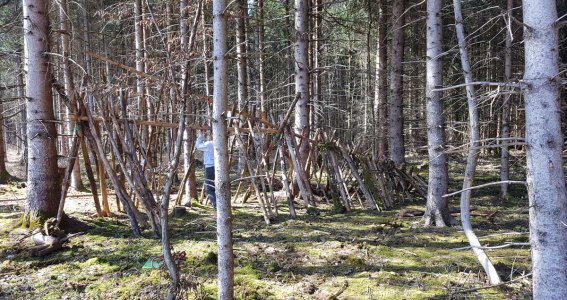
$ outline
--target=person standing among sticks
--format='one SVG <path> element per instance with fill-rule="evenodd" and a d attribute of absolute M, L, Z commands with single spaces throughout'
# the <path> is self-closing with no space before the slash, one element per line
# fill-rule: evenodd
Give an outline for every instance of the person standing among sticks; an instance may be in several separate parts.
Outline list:
<path fill-rule="evenodd" d="M 216 207 L 215 184 L 214 154 L 213 140 L 204 141 L 204 135 L 202 130 L 198 130 L 197 135 L 196 145 L 196 149 L 203 152 L 203 160 L 205 179 L 204 183 L 207 195 L 212 205 L 215 210 L 213 215 L 216 219 Z"/>

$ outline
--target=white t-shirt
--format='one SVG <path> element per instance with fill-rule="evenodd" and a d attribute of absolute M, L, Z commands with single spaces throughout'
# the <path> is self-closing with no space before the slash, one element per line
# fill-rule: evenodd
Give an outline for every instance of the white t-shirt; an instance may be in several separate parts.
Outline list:
<path fill-rule="evenodd" d="M 213 141 L 203 141 L 203 137 L 201 134 L 197 134 L 196 149 L 202 151 L 203 151 L 203 163 L 205 167 L 206 168 L 210 167 L 214 167 L 214 152 Z"/>

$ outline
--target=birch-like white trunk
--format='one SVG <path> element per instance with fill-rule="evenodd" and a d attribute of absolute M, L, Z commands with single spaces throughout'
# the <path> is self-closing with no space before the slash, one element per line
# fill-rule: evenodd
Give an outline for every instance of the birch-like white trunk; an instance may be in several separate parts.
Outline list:
<path fill-rule="evenodd" d="M 144 55 L 143 28 L 142 24 L 143 20 L 142 9 L 142 0 L 134 0 L 134 25 L 135 47 L 135 51 L 136 71 L 141 72 L 145 72 Z M 136 91 L 138 99 L 138 103 L 139 111 L 143 120 L 146 118 L 146 111 L 147 109 L 145 97 L 145 86 L 143 78 L 139 75 L 137 75 L 136 82 Z"/>
<path fill-rule="evenodd" d="M 230 184 L 228 158 L 228 138 L 225 112 L 227 107 L 228 93 L 227 59 L 227 27 L 226 0 L 213 0 L 213 65 L 214 69 L 213 104 L 213 116 L 212 121 L 215 170 L 215 181 L 217 208 L 218 268 L 218 300 L 234 299 L 234 262 L 232 232 L 232 219 L 230 195 Z"/>
<path fill-rule="evenodd" d="M 491 284 L 497 284 L 501 282 L 497 272 L 489 258 L 481 247 L 479 240 L 473 230 L 470 218 L 470 204 L 471 190 L 469 189 L 472 185 L 476 168 L 478 153 L 479 128 L 478 119 L 478 113 L 474 86 L 472 84 L 473 80 L 466 45 L 461 5 L 461 0 L 453 0 L 455 20 L 455 24 L 461 59 L 461 63 L 466 86 L 467 101 L 469 116 L 469 128 L 470 132 L 469 143 L 469 147 L 463 183 L 463 189 L 460 206 L 461 212 L 461 219 L 463 230 L 477 258 L 483 267 Z"/>
<path fill-rule="evenodd" d="M 402 96 L 403 82 L 402 78 L 403 72 L 403 67 L 402 63 L 404 56 L 404 41 L 405 37 L 404 32 L 405 16 L 404 18 L 405 0 L 394 0 L 392 6 L 392 29 L 391 60 L 390 83 L 389 123 L 390 157 L 396 166 L 400 166 L 405 163 L 405 151 L 403 125 L 404 120 L 403 115 L 403 104 Z"/>
<path fill-rule="evenodd" d="M 310 97 L 309 88 L 310 83 L 308 43 L 309 36 L 308 29 L 308 0 L 295 0 L 295 50 L 294 54 L 295 78 L 295 85 L 296 95 L 299 99 L 296 104 L 294 130 L 297 134 L 303 134 L 308 137 L 310 130 L 310 112 L 309 101 Z M 300 150 L 301 164 L 305 169 L 305 163 L 308 156 L 309 150 L 308 140 L 304 138 L 299 146 Z"/>
<path fill-rule="evenodd" d="M 265 98 L 266 91 L 265 66 L 264 62 L 265 62 L 264 48 L 265 40 L 264 10 L 264 0 L 257 0 L 257 31 L 258 39 L 257 44 L 258 56 L 258 74 L 259 80 L 258 87 L 259 89 L 258 94 L 260 105 L 261 116 L 267 118 L 266 113 L 267 110 Z"/>
<path fill-rule="evenodd" d="M 374 103 L 375 132 L 376 136 L 376 142 L 375 146 L 376 158 L 381 159 L 387 157 L 388 146 L 387 123 L 387 97 L 388 93 L 387 54 L 387 22 L 385 0 L 379 0 L 378 25 L 378 34 L 376 58 L 376 77 Z"/>
<path fill-rule="evenodd" d="M 443 195 L 447 193 L 448 185 L 448 174 L 446 154 L 444 153 L 445 141 L 443 111 L 441 100 L 441 92 L 434 91 L 435 87 L 442 85 L 442 68 L 441 55 L 443 46 L 442 33 L 442 0 L 427 0 L 426 39 L 426 110 L 429 165 L 428 192 L 424 221 L 426 226 L 433 226 L 442 227 L 450 225 L 451 221 L 451 216 L 448 209 L 447 202 Z"/>
<path fill-rule="evenodd" d="M 524 25 L 525 65 L 524 83 L 528 86 L 524 93 L 526 114 L 527 173 L 530 221 L 530 236 L 532 256 L 533 284 L 533 299 L 567 299 L 567 233 L 567 200 L 562 158 L 563 140 L 560 123 L 560 111 L 558 73 L 558 33 L 554 23 L 557 18 L 556 1 L 546 0 L 523 0 Z"/>
<path fill-rule="evenodd" d="M 55 120 L 51 85 L 51 73 L 49 59 L 45 53 L 49 51 L 50 43 L 49 16 L 49 1 L 33 0 L 23 0 L 24 54 L 24 63 L 26 75 L 26 97 L 27 105 L 28 159 L 27 198 L 23 221 L 24 225 L 38 226 L 40 222 L 47 218 L 56 216 L 61 190 L 58 178 L 57 155 L 56 146 L 57 134 L 54 121 Z"/>

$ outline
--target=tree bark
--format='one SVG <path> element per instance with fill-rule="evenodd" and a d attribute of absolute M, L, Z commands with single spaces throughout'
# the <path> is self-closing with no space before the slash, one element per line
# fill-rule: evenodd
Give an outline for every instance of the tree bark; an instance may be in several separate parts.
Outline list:
<path fill-rule="evenodd" d="M 404 125 L 402 97 L 403 82 L 402 78 L 403 72 L 402 62 L 404 57 L 404 41 L 405 37 L 404 30 L 405 18 L 404 14 L 405 4 L 405 0 L 394 0 L 392 10 L 392 34 L 391 57 L 390 88 L 389 122 L 390 148 L 390 158 L 398 168 L 405 163 L 405 157 L 404 136 L 403 127 Z"/>
<path fill-rule="evenodd" d="M 21 57 L 19 54 L 17 57 L 17 64 L 21 71 L 17 77 L 18 86 L 17 93 L 19 99 L 18 101 L 22 108 L 23 107 L 20 113 L 20 117 L 21 127 L 20 125 L 23 151 L 20 161 L 20 165 L 25 166 L 25 173 L 27 179 L 27 167 L 28 151 L 27 128 L 27 112 L 26 114 L 27 101 L 25 100 L 24 83 L 24 72 L 25 67 L 22 63 Z"/>
<path fill-rule="evenodd" d="M 508 193 L 509 167 L 509 147 L 505 145 L 509 142 L 507 140 L 510 136 L 510 129 L 509 125 L 510 119 L 510 108 L 511 94 L 504 95 L 504 100 L 502 105 L 501 126 L 501 136 L 503 145 L 501 148 L 501 162 L 500 175 L 502 183 L 501 186 L 501 199 L 508 199 L 509 195 Z M 511 18 L 513 6 L 513 0 L 507 0 L 507 11 L 508 15 L 505 44 L 504 65 L 504 78 L 506 82 L 510 82 L 512 78 L 512 55 L 511 51 L 512 45 L 512 37 L 513 23 Z"/>
<path fill-rule="evenodd" d="M 195 142 L 195 131 L 188 126 L 185 126 L 184 134 L 183 151 L 184 172 L 188 174 L 188 178 L 185 183 L 185 197 L 184 204 L 190 206 L 192 205 L 192 200 L 197 198 L 198 193 L 196 183 L 195 166 L 192 162 L 194 159 L 194 153 L 193 149 Z M 188 37 L 188 29 L 187 23 L 188 19 L 187 12 L 188 7 L 186 0 L 180 0 L 180 17 L 179 30 L 181 51 L 191 53 Z M 187 105 L 187 110 L 189 114 L 186 119 L 187 124 L 194 122 L 192 101 L 188 101 L 188 85 L 189 75 L 188 64 L 183 63 L 181 68 L 182 80 L 181 98 Z M 200 1 L 198 14 L 201 13 L 202 5 Z M 187 57 L 187 61 L 191 58 Z"/>
<path fill-rule="evenodd" d="M 67 0 L 60 0 L 59 5 L 59 13 L 61 36 L 61 48 L 63 57 L 63 70 L 65 91 L 71 102 L 75 102 L 75 90 L 69 61 L 71 53 L 71 42 L 70 38 L 71 34 L 69 26 L 69 18 Z M 81 179 L 79 165 L 80 164 L 78 159 L 76 159 L 72 170 L 70 187 L 76 190 L 84 189 L 84 186 Z M 74 112 L 68 106 L 65 111 L 67 122 L 65 127 L 66 135 L 74 136 L 75 122 L 70 121 L 72 115 L 77 115 L 76 106 L 73 106 Z M 69 148 L 65 148 L 64 153 L 68 152 Z M 68 147 L 69 143 L 64 143 L 65 147 Z"/>
<path fill-rule="evenodd" d="M 247 60 L 246 53 L 247 47 L 246 34 L 247 0 L 237 0 L 238 7 L 237 9 L 236 44 L 237 66 L 238 93 L 238 111 L 242 112 L 248 104 L 248 83 Z M 246 155 L 241 149 L 238 156 L 238 168 L 240 172 L 246 168 Z M 239 126 L 242 127 L 244 123 L 241 119 Z M 239 137 L 244 140 L 244 136 Z"/>
<path fill-rule="evenodd" d="M 28 164 L 29 170 L 27 182 L 27 196 L 22 225 L 32 227 L 40 225 L 46 219 L 57 215 L 58 203 L 61 191 L 58 176 L 57 155 L 56 146 L 57 134 L 54 121 L 55 120 L 51 86 L 51 73 L 49 59 L 45 53 L 49 51 L 50 43 L 49 18 L 48 14 L 49 6 L 49 1 L 31 0 L 23 0 L 24 38 L 24 49 L 26 80 L 27 119 L 28 123 L 27 128 L 29 140 L 28 145 Z"/>
<path fill-rule="evenodd" d="M 226 0 L 213 0 L 213 52 L 214 74 L 213 105 L 213 116 L 212 121 L 215 169 L 215 183 L 217 207 L 218 273 L 218 300 L 229 300 L 234 298 L 234 262 L 232 228 L 232 217 L 230 195 L 230 184 L 228 158 L 228 144 L 225 112 L 227 107 L 228 93 L 227 59 L 227 27 Z"/>
<path fill-rule="evenodd" d="M 6 163 L 5 163 L 7 156 L 4 135 L 4 125 L 3 104 L 1 100 L 0 102 L 0 184 L 5 183 L 6 183 L 11 176 L 9 174 L 6 168 Z M 3 91 L 0 91 L 0 99 L 2 99 L 2 97 Z"/>
<path fill-rule="evenodd" d="M 376 56 L 376 78 L 374 104 L 374 119 L 376 140 L 375 147 L 375 152 L 376 158 L 381 159 L 387 157 L 388 144 L 387 141 L 387 117 L 386 113 L 387 103 L 387 86 L 388 82 L 387 67 L 387 21 L 385 4 L 385 0 L 379 0 L 377 49 Z"/>
<path fill-rule="evenodd" d="M 472 84 L 473 80 L 466 45 L 462 13 L 460 0 L 453 0 L 455 19 L 455 24 L 461 59 L 461 63 L 465 80 L 469 117 L 469 126 L 470 132 L 469 143 L 469 147 L 463 183 L 463 190 L 468 189 L 461 194 L 461 220 L 464 232 L 477 258 L 483 267 L 491 284 L 498 284 L 501 282 L 497 272 L 489 258 L 481 247 L 480 243 L 472 228 L 470 217 L 470 206 L 471 190 L 469 188 L 473 185 L 473 181 L 476 168 L 478 154 L 479 136 L 478 112 L 477 108 L 475 90 Z"/>
<path fill-rule="evenodd" d="M 525 68 L 524 81 L 528 87 L 525 92 L 527 159 L 527 176 L 530 222 L 530 238 L 532 254 L 533 286 L 533 299 L 563 299 L 567 298 L 567 239 L 567 227 L 565 223 L 567 219 L 567 200 L 562 157 L 563 139 L 560 122 L 559 84 L 556 80 L 559 73 L 558 62 L 558 33 L 554 23 L 557 18 L 556 1 L 546 0 L 547 1 L 523 0 L 523 10 L 525 27 Z"/>
<path fill-rule="evenodd" d="M 443 41 L 442 36 L 442 0 L 427 0 L 426 39 L 426 102 L 427 124 L 428 147 L 429 165 L 428 188 L 426 211 L 424 216 L 425 226 L 432 226 L 443 227 L 451 224 L 451 218 L 446 199 L 442 197 L 447 193 L 448 187 L 448 173 L 446 156 L 444 152 L 445 142 L 443 112 L 441 100 L 441 92 L 437 92 L 433 91 L 436 86 L 442 85 L 442 66 L 441 57 Z"/>
<path fill-rule="evenodd" d="M 141 72 L 145 72 L 144 55 L 143 29 L 142 0 L 134 0 L 134 21 L 135 50 L 136 71 Z M 142 120 L 146 118 L 146 113 L 147 107 L 145 97 L 145 86 L 143 78 L 139 74 L 136 79 L 136 89 L 138 100 L 138 105 Z"/>
<path fill-rule="evenodd" d="M 267 118 L 267 110 L 265 98 L 266 81 L 265 77 L 264 54 L 265 33 L 264 18 L 264 0 L 257 0 L 257 17 L 258 51 L 259 58 L 258 59 L 259 85 L 258 83 L 259 90 L 258 93 L 259 97 L 261 116 L 263 118 Z"/>
<path fill-rule="evenodd" d="M 296 105 L 294 130 L 296 134 L 302 134 L 308 137 L 310 132 L 310 122 L 309 118 L 310 114 L 309 99 L 310 101 L 309 84 L 310 79 L 309 70 L 309 59 L 308 46 L 309 42 L 308 23 L 308 0 L 295 0 L 295 50 L 294 55 L 295 59 L 294 63 L 295 69 L 295 88 L 296 94 L 299 99 Z M 301 159 L 301 167 L 305 169 L 305 164 L 309 151 L 309 145 L 307 139 L 303 139 L 299 147 L 299 151 Z"/>

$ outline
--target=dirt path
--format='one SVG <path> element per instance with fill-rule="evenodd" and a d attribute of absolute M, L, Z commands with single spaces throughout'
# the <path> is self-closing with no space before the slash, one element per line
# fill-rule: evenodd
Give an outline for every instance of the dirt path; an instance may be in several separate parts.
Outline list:
<path fill-rule="evenodd" d="M 25 181 L 26 175 L 24 166 L 20 165 L 21 154 L 18 154 L 17 149 L 10 145 L 7 150 L 7 158 L 6 165 L 9 173 L 19 179 L 18 180 L 4 184 L 0 184 L 0 206 L 10 206 L 14 205 L 24 208 L 27 192 L 25 186 Z M 70 190 L 67 199 L 66 198 L 65 210 L 69 212 L 74 212 L 92 214 L 96 213 L 92 196 L 89 192 L 83 192 Z M 111 211 L 116 211 L 116 203 L 114 194 L 109 190 L 109 203 L 111 206 Z M 87 183 L 86 178 L 84 178 L 86 184 Z"/>

